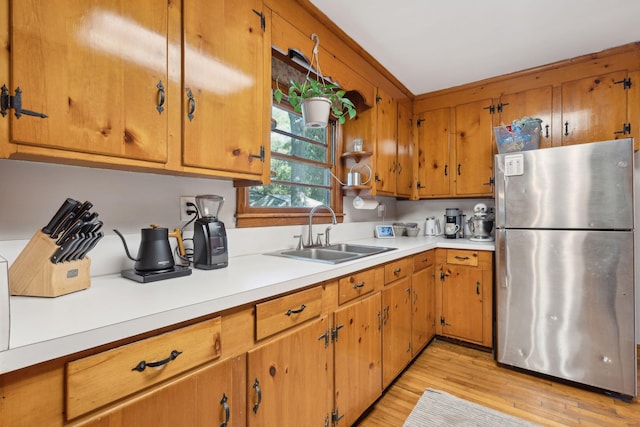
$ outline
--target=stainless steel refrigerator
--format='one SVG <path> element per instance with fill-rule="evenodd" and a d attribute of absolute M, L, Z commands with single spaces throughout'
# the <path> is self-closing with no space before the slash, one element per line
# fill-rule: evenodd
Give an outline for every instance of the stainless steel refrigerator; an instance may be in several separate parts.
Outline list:
<path fill-rule="evenodd" d="M 496 187 L 496 296 L 497 336 L 496 360 L 500 363 L 587 385 L 625 396 L 637 396 L 637 367 L 635 333 L 633 139 L 618 140 L 495 155 Z"/>

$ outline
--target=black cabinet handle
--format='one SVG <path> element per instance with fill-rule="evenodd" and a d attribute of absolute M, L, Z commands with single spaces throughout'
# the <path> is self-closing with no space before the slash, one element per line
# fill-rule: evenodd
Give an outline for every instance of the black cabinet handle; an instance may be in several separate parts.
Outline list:
<path fill-rule="evenodd" d="M 468 260 L 471 259 L 467 256 L 461 257 L 463 256 L 455 256 L 456 259 L 461 260 Z"/>
<path fill-rule="evenodd" d="M 285 315 L 290 316 L 293 314 L 298 314 L 302 312 L 306 307 L 303 303 L 298 310 L 292 310 L 290 309 L 285 312 Z"/>
<path fill-rule="evenodd" d="M 545 125 L 545 138 L 547 138 L 548 139 L 550 135 L 549 132 L 550 127 L 547 123 L 547 125 Z"/>
<path fill-rule="evenodd" d="M 165 97 L 165 90 L 161 80 L 160 80 L 156 87 L 158 90 L 158 102 L 156 108 L 159 113 L 161 113 L 164 111 Z"/>
<path fill-rule="evenodd" d="M 191 90 L 191 89 L 187 88 L 186 91 L 187 91 L 188 105 L 188 111 L 187 115 L 190 122 L 193 120 L 196 107 L 196 104 L 195 99 Z"/>
<path fill-rule="evenodd" d="M 230 408 L 227 402 L 228 402 L 228 398 L 227 397 L 223 392 L 223 396 L 220 402 L 225 412 L 225 418 L 224 422 L 219 426 L 222 427 L 227 427 L 230 419 Z"/>
<path fill-rule="evenodd" d="M 147 367 L 153 368 L 165 365 L 174 360 L 183 352 L 177 350 L 173 350 L 167 358 L 159 361 L 151 362 L 142 361 L 137 364 L 132 370 L 133 371 L 143 372 Z"/>
<path fill-rule="evenodd" d="M 567 120 L 564 125 L 565 129 L 564 135 L 567 136 L 569 135 L 569 124 Z"/>
<path fill-rule="evenodd" d="M 261 390 L 259 386 L 259 382 L 257 378 L 256 378 L 252 387 L 253 387 L 257 394 L 258 400 L 253 406 L 253 410 L 254 414 L 257 413 L 258 410 L 261 403 L 262 397 Z"/>
<path fill-rule="evenodd" d="M 401 272 L 401 268 L 396 268 L 398 269 L 393 270 L 393 274 L 396 275 L 400 274 Z"/>
<path fill-rule="evenodd" d="M 360 282 L 362 283 L 357 284 L 353 284 L 353 289 L 357 289 L 362 288 L 365 286 L 365 281 Z"/>

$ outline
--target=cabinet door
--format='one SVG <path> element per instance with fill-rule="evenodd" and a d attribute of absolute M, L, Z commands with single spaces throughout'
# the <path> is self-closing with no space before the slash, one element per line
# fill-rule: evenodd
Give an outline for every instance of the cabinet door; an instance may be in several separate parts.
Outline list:
<path fill-rule="evenodd" d="M 455 193 L 459 195 L 481 195 L 492 194 L 493 190 L 490 181 L 493 176 L 493 160 L 492 117 L 489 108 L 492 104 L 492 99 L 488 99 L 456 106 L 456 152 L 455 179 L 456 184 Z"/>
<path fill-rule="evenodd" d="M 65 151 L 98 154 L 157 162 L 167 162 L 167 111 L 156 108 L 164 101 L 159 86 L 167 88 L 167 33 L 168 9 L 166 0 L 80 2 L 23 0 L 12 2 L 11 29 L 12 40 L 11 53 L 12 93 L 18 86 L 22 91 L 22 107 L 48 115 L 43 119 L 25 115 L 17 119 L 11 111 L 12 140 L 17 143 L 60 149 Z"/>
<path fill-rule="evenodd" d="M 397 150 L 397 102 L 390 96 L 379 89 L 378 93 L 376 110 L 377 112 L 377 125 L 376 166 L 376 188 L 377 194 L 395 195 L 396 190 Z"/>
<path fill-rule="evenodd" d="M 331 396 L 331 347 L 324 337 L 329 334 L 329 318 L 325 316 L 303 327 L 249 351 L 247 384 L 248 392 L 248 425 L 253 426 L 277 426 L 324 425 L 326 419 L 330 417 L 332 405 Z"/>
<path fill-rule="evenodd" d="M 381 297 L 379 292 L 371 296 L 340 308 L 334 312 L 334 326 L 338 332 L 338 336 L 334 343 L 335 395 L 335 409 L 340 419 L 337 426 L 351 426 L 359 417 L 380 395 L 382 391 L 381 338 Z"/>
<path fill-rule="evenodd" d="M 397 195 L 407 198 L 411 196 L 413 184 L 413 147 L 412 128 L 411 105 L 405 102 L 398 104 L 398 123 L 397 168 Z"/>
<path fill-rule="evenodd" d="M 552 130 L 551 126 L 552 108 L 553 99 L 551 86 L 543 87 L 505 95 L 501 96 L 499 105 L 499 121 L 494 125 L 506 125 L 510 124 L 515 120 L 524 117 L 531 117 L 541 119 L 542 134 L 540 144 L 540 146 L 546 148 L 552 146 Z"/>
<path fill-rule="evenodd" d="M 230 359 L 202 369 L 177 380 L 162 385 L 138 397 L 131 399 L 109 411 L 100 414 L 78 425 L 84 427 L 119 427 L 138 426 L 160 427 L 220 425 L 226 421 L 228 427 L 245 425 L 245 411 L 246 407 L 245 394 L 245 356 Z"/>
<path fill-rule="evenodd" d="M 265 127 L 265 102 L 270 102 L 264 76 L 264 59 L 267 54 L 264 47 L 265 31 L 261 26 L 261 17 L 257 14 L 264 9 L 261 0 L 247 0 L 239 4 L 232 0 L 184 0 L 183 6 L 184 45 L 183 142 L 183 164 L 190 166 L 260 175 L 263 170 L 263 162 L 258 158 L 262 149 L 267 150 L 268 133 Z"/>
<path fill-rule="evenodd" d="M 600 141 L 629 137 L 623 132 L 624 126 L 627 122 L 627 92 L 624 81 L 627 77 L 627 71 L 620 71 L 564 83 L 562 85 L 562 145 L 567 145 Z"/>
<path fill-rule="evenodd" d="M 405 277 L 384 287 L 382 292 L 383 346 L 383 388 L 390 384 L 409 362 L 412 356 L 411 347 L 411 277 Z"/>
<path fill-rule="evenodd" d="M 411 340 L 412 344 L 412 356 L 415 356 L 427 343 L 435 334 L 435 267 L 433 264 L 426 268 L 416 272 L 412 276 L 411 286 L 412 288 L 412 316 L 411 320 L 412 326 L 412 336 Z"/>
<path fill-rule="evenodd" d="M 457 265 L 443 264 L 444 282 L 442 286 L 442 334 L 460 339 L 483 343 L 483 294 L 482 269 Z"/>
<path fill-rule="evenodd" d="M 450 111 L 448 107 L 423 113 L 418 116 L 417 123 L 418 145 L 418 192 L 420 197 L 437 196 L 451 195 L 450 184 L 450 173 L 449 160 L 450 146 L 449 142 L 450 124 Z"/>

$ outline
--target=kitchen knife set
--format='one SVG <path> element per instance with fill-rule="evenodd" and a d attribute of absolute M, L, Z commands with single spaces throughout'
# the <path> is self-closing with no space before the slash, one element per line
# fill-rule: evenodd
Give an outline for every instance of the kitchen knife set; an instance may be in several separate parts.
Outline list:
<path fill-rule="evenodd" d="M 83 259 L 89 251 L 93 249 L 98 242 L 104 235 L 100 230 L 103 224 L 98 218 L 98 213 L 90 211 L 94 204 L 88 201 L 82 203 L 71 198 L 67 198 L 46 226 L 41 231 L 55 241 L 57 249 L 50 259 L 55 264 Z"/>

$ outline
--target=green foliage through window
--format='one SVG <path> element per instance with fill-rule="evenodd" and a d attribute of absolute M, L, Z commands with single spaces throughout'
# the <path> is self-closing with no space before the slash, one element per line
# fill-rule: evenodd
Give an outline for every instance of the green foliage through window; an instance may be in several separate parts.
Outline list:
<path fill-rule="evenodd" d="M 277 105 L 272 105 L 272 117 L 276 123 L 271 132 L 271 165 L 272 177 L 270 185 L 265 185 L 250 187 L 249 192 L 249 206 L 259 208 L 298 208 L 311 207 L 321 204 L 330 205 L 331 185 L 331 177 L 329 173 L 333 163 L 332 156 L 335 127 L 332 122 L 325 128 L 305 128 L 300 114 L 286 109 Z"/>

